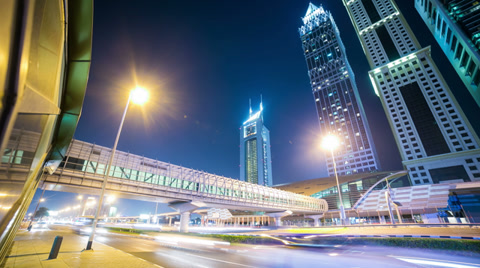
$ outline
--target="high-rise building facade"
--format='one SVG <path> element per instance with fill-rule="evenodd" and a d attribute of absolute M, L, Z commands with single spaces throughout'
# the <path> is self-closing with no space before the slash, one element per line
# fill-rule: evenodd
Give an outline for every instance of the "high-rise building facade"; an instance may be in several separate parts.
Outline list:
<path fill-rule="evenodd" d="M 415 6 L 417 10 L 434 36 L 436 40 L 453 66 L 467 88 L 472 95 L 478 106 L 480 106 L 480 56 L 479 52 L 480 46 L 480 6 L 478 0 L 415 0 Z"/>
<path fill-rule="evenodd" d="M 446 181 L 480 181 L 480 153 L 479 140 L 432 59 L 429 47 L 421 48 L 409 26 L 393 0 L 343 0 L 371 67 L 369 77 L 386 113 L 405 167 L 410 171 L 410 179 L 414 185 L 445 182 Z"/>
<path fill-rule="evenodd" d="M 320 123 L 320 136 L 333 135 L 337 136 L 341 142 L 340 146 L 334 152 L 338 175 L 346 175 L 379 170 L 379 163 L 365 113 L 360 98 L 352 70 L 346 56 L 345 48 L 340 37 L 339 31 L 330 12 L 325 11 L 322 6 L 318 7 L 310 3 L 306 14 L 303 20 L 303 24 L 299 30 L 318 116 Z M 332 159 L 328 153 L 326 157 L 329 177 L 335 174 Z"/>
<path fill-rule="evenodd" d="M 261 102 L 259 112 L 253 113 L 251 107 L 248 120 L 244 122 L 241 128 L 240 135 L 240 179 L 247 182 L 272 187 L 272 181 L 271 155 L 270 144 L 270 131 L 264 126 L 263 119 L 263 106 Z"/>

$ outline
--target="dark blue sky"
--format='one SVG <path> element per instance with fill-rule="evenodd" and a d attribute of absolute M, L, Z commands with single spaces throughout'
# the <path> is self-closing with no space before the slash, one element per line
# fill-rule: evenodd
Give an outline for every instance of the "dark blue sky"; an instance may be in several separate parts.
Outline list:
<path fill-rule="evenodd" d="M 239 128 L 248 115 L 248 103 L 250 97 L 255 110 L 263 94 L 265 126 L 270 129 L 273 176 L 273 183 L 278 184 L 327 176 L 323 155 L 318 145 L 319 126 L 298 31 L 310 1 L 293 0 L 263 1 L 175 1 L 171 0 L 155 1 L 146 0 L 126 1 L 95 0 L 92 66 L 82 115 L 74 138 L 106 146 L 112 146 L 129 90 L 139 83 L 152 91 L 152 100 L 142 109 L 131 107 L 117 149 L 183 166 L 239 179 Z M 340 0 L 332 1 L 312 1 L 331 11 L 338 26 L 354 72 L 383 170 L 397 170 L 402 168 L 400 157 L 380 102 L 374 92 L 367 75 L 370 69 L 345 8 Z M 403 0 L 397 2 L 422 46 L 432 45 L 433 56 L 470 120 L 479 110 L 415 10 L 413 0 Z M 472 122 L 478 130 L 479 122 Z"/>

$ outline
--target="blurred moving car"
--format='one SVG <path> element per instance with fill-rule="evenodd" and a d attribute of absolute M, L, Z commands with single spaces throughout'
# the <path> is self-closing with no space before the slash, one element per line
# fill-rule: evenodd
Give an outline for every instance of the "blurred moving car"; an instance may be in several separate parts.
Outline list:
<path fill-rule="evenodd" d="M 74 232 L 80 235 L 90 235 L 92 231 L 93 221 L 94 223 L 94 218 L 91 216 L 81 216 L 83 217 L 79 217 L 73 224 L 74 226 L 73 228 Z M 104 225 L 104 223 L 103 219 L 99 219 L 99 222 L 97 222 L 96 227 L 96 231 L 97 233 L 101 233 L 108 232 L 103 228 L 98 228 Z"/>
<path fill-rule="evenodd" d="M 48 227 L 48 223 L 44 221 L 39 221 L 41 222 L 36 222 L 32 224 L 32 228 L 35 229 L 47 229 Z"/>

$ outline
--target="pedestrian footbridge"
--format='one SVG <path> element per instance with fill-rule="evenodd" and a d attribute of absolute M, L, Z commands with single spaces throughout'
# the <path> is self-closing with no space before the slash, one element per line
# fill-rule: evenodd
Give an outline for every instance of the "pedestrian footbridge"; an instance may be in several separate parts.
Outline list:
<path fill-rule="evenodd" d="M 116 151 L 106 187 L 107 193 L 112 193 L 120 197 L 156 202 L 169 203 L 171 207 L 182 213 L 190 212 L 201 207 L 214 207 L 243 210 L 262 211 L 276 215 L 288 215 L 288 213 L 298 213 L 316 215 L 322 214 L 328 210 L 328 205 L 324 200 L 245 182 L 171 164 L 124 152 Z M 63 161 L 55 171 L 43 175 L 44 184 L 47 190 L 97 194 L 101 188 L 107 163 L 112 149 L 78 140 L 73 140 Z M 22 159 L 18 159 L 18 155 L 28 155 L 28 140 L 17 144 L 14 158 L 6 161 L 10 162 L 8 167 L 10 174 L 22 171 Z"/>

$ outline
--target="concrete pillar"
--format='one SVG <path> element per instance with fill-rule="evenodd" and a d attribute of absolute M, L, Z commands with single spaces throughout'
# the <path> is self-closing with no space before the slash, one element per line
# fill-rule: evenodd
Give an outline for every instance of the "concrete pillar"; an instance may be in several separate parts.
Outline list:
<path fill-rule="evenodd" d="M 281 212 L 267 213 L 268 216 L 271 217 L 275 218 L 275 226 L 280 227 L 281 225 L 281 218 L 287 216 L 291 215 L 293 213 L 290 211 L 285 211 Z"/>
<path fill-rule="evenodd" d="M 321 223 L 320 219 L 324 217 L 324 214 L 320 215 L 305 215 L 305 218 L 310 218 L 314 220 L 314 225 L 315 227 L 319 227 L 321 224 L 319 223 Z"/>
<path fill-rule="evenodd" d="M 280 227 L 282 226 L 281 219 L 283 217 L 279 216 L 276 216 L 275 219 L 275 226 Z"/>
<path fill-rule="evenodd" d="M 179 231 L 182 232 L 188 232 L 188 227 L 190 220 L 190 213 L 199 207 L 205 206 L 205 204 L 197 202 L 187 202 L 182 201 L 178 202 L 175 202 L 169 203 L 169 207 L 170 207 L 180 213 L 180 227 Z"/>
<path fill-rule="evenodd" d="M 182 212 L 180 216 L 180 227 L 179 232 L 185 233 L 188 232 L 188 227 L 190 220 L 190 212 Z"/>

